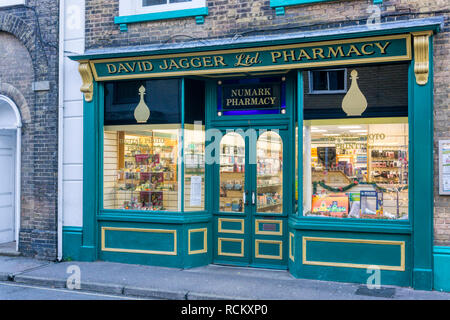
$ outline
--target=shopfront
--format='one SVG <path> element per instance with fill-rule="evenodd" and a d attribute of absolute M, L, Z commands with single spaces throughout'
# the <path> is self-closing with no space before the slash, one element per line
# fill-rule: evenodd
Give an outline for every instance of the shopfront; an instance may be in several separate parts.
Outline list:
<path fill-rule="evenodd" d="M 66 255 L 73 254 L 77 259 L 114 261 L 184 268 L 214 264 L 286 269 L 296 277 L 362 283 L 376 270 L 381 271 L 381 283 L 428 288 L 432 278 L 432 219 L 433 205 L 432 48 L 433 34 L 439 31 L 440 21 L 418 20 L 407 27 L 400 23 L 391 23 L 377 30 L 355 27 L 350 33 L 339 30 L 273 36 L 185 45 L 100 52 L 90 52 L 72 59 L 79 61 L 85 97 L 84 116 L 83 227 L 79 234 L 66 228 Z"/>

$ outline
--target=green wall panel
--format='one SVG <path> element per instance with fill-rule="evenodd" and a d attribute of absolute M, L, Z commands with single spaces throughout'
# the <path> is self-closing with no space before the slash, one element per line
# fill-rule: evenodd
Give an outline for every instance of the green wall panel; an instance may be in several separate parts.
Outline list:
<path fill-rule="evenodd" d="M 397 244 L 360 243 L 344 242 L 336 241 L 338 242 L 332 242 L 337 239 L 333 239 L 330 241 L 320 241 L 306 240 L 306 261 L 326 262 L 348 264 L 370 265 L 401 266 L 402 247 L 401 243 Z"/>
<path fill-rule="evenodd" d="M 167 254 L 176 255 L 177 230 L 161 229 L 133 228 L 134 230 L 125 228 L 109 229 L 103 226 L 101 231 L 104 235 L 104 239 L 102 235 L 102 251 L 114 250 L 131 251 L 135 250 L 144 253 Z"/>
<path fill-rule="evenodd" d="M 322 280 L 361 283 L 366 283 L 373 272 L 368 269 L 372 264 L 380 269 L 380 281 L 382 285 L 388 285 L 411 286 L 412 282 L 411 257 L 411 242 L 410 235 L 402 235 L 374 233 L 318 231 L 289 229 L 294 237 L 292 245 L 294 252 L 294 261 L 289 259 L 290 272 L 296 277 Z M 333 241 L 344 241 L 341 239 L 347 239 L 351 242 L 311 241 L 307 239 L 333 239 Z M 397 243 L 404 243 L 404 256 L 401 247 Z M 304 236 L 307 240 L 304 246 Z M 306 247 L 306 253 L 303 252 Z"/>
<path fill-rule="evenodd" d="M 63 249 L 63 260 L 80 260 L 80 250 L 82 243 L 82 227 L 63 227 L 63 237 L 62 241 Z"/>
<path fill-rule="evenodd" d="M 450 247 L 436 246 L 434 248 L 434 256 L 433 254 L 434 262 L 434 284 L 433 288 L 436 290 L 450 292 Z"/>

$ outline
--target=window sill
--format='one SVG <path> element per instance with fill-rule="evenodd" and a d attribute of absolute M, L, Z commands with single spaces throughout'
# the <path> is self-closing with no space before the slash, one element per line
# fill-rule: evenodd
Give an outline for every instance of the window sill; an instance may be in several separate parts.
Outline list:
<path fill-rule="evenodd" d="M 401 221 L 380 221 L 366 220 L 362 221 L 358 219 L 349 219 L 345 221 L 339 220 L 332 218 L 301 217 L 295 216 L 291 216 L 289 219 L 289 226 L 294 229 L 303 230 L 310 230 L 345 231 L 358 232 L 381 233 L 410 234 L 412 231 L 411 225 L 409 220 Z"/>
<path fill-rule="evenodd" d="M 158 223 L 177 224 L 190 223 L 207 222 L 211 220 L 211 215 L 206 211 L 191 211 L 182 213 L 182 212 L 147 211 L 112 209 L 102 209 L 97 216 L 97 220 L 102 221 L 139 222 L 146 223 Z"/>
<path fill-rule="evenodd" d="M 304 4 L 317 3 L 328 2 L 333 1 L 335 0 L 270 0 L 270 6 L 275 9 L 275 11 L 277 16 L 281 16 L 285 14 L 285 7 L 288 6 L 300 5 Z M 384 0 L 373 0 L 373 4 L 382 4 Z"/>
<path fill-rule="evenodd" d="M 162 20 L 171 19 L 190 17 L 195 17 L 196 23 L 199 24 L 204 24 L 204 16 L 208 15 L 208 7 L 202 7 L 198 8 L 179 10 L 169 11 L 152 13 L 140 14 L 124 16 L 119 16 L 114 18 L 114 23 L 120 25 L 121 31 L 127 31 L 128 29 L 127 25 L 131 23 L 137 23 L 141 22 Z"/>

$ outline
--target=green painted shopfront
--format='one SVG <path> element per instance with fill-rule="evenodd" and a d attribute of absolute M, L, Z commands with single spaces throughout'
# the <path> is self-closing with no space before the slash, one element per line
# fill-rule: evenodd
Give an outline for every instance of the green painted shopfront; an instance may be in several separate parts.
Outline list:
<path fill-rule="evenodd" d="M 215 264 L 287 270 L 297 278 L 364 283 L 373 272 L 380 271 L 382 284 L 409 286 L 419 289 L 431 289 L 433 281 L 433 37 L 443 28 L 440 17 L 387 23 L 381 27 L 359 26 L 314 31 L 167 44 L 90 50 L 71 59 L 78 61 L 84 95 L 83 138 L 83 227 L 64 229 L 64 256 L 87 261 L 100 260 L 181 268 Z"/>

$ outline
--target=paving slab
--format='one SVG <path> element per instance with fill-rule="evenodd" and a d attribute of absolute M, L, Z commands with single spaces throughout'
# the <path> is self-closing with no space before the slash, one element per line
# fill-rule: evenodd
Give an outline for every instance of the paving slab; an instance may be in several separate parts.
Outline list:
<path fill-rule="evenodd" d="M 47 261 L 42 261 L 34 259 L 22 257 L 0 256 L 0 281 L 7 281 L 8 279 L 16 274 L 19 274 L 27 270 L 33 270 L 36 268 L 42 267 L 51 264 Z"/>
<path fill-rule="evenodd" d="M 296 279 L 286 271 L 235 267 L 212 265 L 185 270 L 180 269 L 106 262 L 72 262 L 52 263 L 25 270 L 15 276 L 13 280 L 20 283 L 50 287 L 64 287 L 68 278 L 72 274 L 74 265 L 80 267 L 81 291 L 91 291 L 108 294 L 120 294 L 132 297 L 137 297 L 176 300 L 240 299 L 247 300 L 356 300 L 429 299 L 441 299 L 450 300 L 450 293 L 421 291 L 391 286 L 386 286 L 373 292 L 360 284 L 344 283 L 314 280 Z"/>

